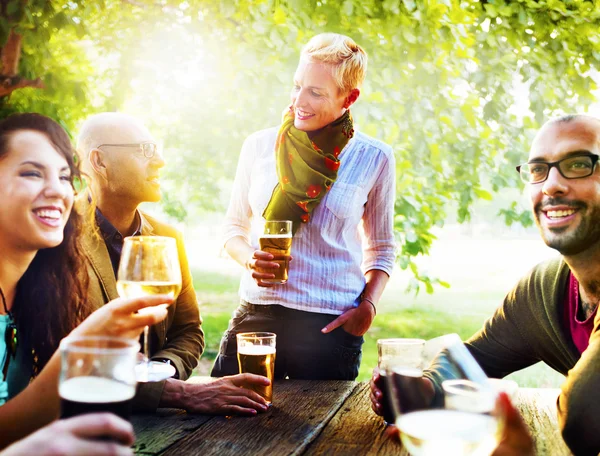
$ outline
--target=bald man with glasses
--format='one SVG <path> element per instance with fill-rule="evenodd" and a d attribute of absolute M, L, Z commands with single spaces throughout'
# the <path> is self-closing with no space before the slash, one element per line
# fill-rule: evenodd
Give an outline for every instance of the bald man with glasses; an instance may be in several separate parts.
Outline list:
<path fill-rule="evenodd" d="M 98 307 L 117 297 L 116 279 L 124 237 L 140 235 L 154 235 L 176 238 L 182 277 L 182 289 L 174 304 L 169 307 L 167 319 L 150 329 L 150 348 L 151 360 L 167 364 L 175 368 L 174 378 L 141 384 L 134 400 L 134 410 L 153 411 L 160 407 L 182 408 L 191 412 L 229 415 L 236 414 L 254 415 L 259 411 L 267 411 L 266 403 L 262 397 L 249 389 L 255 385 L 263 386 L 269 383 L 268 378 L 246 374 L 230 376 L 203 385 L 184 382 L 192 373 L 204 348 L 204 339 L 196 294 L 194 289 L 181 234 L 172 227 L 141 211 L 137 207 L 144 202 L 158 202 L 160 198 L 160 171 L 165 163 L 148 129 L 139 120 L 124 114 L 111 112 L 98 114 L 87 119 L 81 127 L 77 147 L 83 170 L 89 179 L 89 189 L 77 198 L 77 211 L 86 215 L 87 222 L 82 239 L 82 246 L 87 259 L 87 272 L 90 280 L 88 298 Z"/>
<path fill-rule="evenodd" d="M 600 167 L 597 162 L 600 151 L 600 119 L 585 115 L 570 115 L 549 121 L 540 129 L 533 142 L 528 161 L 516 168 L 528 186 L 535 220 L 545 244 L 561 253 L 559 257 L 538 265 L 526 276 L 522 278 L 482 329 L 465 343 L 489 377 L 499 378 L 542 361 L 566 377 L 558 402 L 558 418 L 565 442 L 576 455 L 597 455 L 600 450 L 600 317 L 597 313 L 600 296 Z M 442 398 L 441 383 L 445 379 L 442 370 L 432 366 L 425 374 L 424 386 L 430 389 L 431 405 L 439 404 Z M 381 413 L 382 393 L 377 387 L 378 375 L 375 371 L 371 385 L 372 408 Z"/>

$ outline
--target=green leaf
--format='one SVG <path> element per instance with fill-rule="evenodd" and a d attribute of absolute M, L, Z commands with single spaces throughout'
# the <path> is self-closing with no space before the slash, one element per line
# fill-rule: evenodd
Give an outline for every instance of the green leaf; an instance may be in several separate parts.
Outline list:
<path fill-rule="evenodd" d="M 488 201 L 492 201 L 494 199 L 493 198 L 492 194 L 485 190 L 480 188 L 475 187 L 474 189 L 473 187 L 473 191 L 478 198 Z"/>

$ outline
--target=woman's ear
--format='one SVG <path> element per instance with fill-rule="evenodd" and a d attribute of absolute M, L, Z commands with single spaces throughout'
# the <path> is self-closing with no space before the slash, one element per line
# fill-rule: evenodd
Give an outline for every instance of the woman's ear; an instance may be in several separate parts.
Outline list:
<path fill-rule="evenodd" d="M 344 108 L 348 109 L 358 98 L 360 94 L 360 90 L 357 88 L 353 88 L 350 92 L 346 98 L 344 104 Z"/>

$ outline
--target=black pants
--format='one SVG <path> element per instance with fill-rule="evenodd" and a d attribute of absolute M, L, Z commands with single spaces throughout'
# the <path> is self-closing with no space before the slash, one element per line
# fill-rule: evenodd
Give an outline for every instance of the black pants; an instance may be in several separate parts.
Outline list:
<path fill-rule="evenodd" d="M 336 315 L 322 314 L 288 309 L 279 305 L 254 305 L 243 301 L 234 313 L 227 330 L 222 337 L 219 354 L 212 369 L 211 376 L 218 377 L 239 373 L 236 334 L 242 332 L 272 332 L 276 334 L 276 351 L 275 378 L 334 380 L 353 380 L 357 377 L 362 354 L 363 337 L 352 335 L 339 328 L 327 334 L 321 333 L 321 329 L 336 318 Z"/>

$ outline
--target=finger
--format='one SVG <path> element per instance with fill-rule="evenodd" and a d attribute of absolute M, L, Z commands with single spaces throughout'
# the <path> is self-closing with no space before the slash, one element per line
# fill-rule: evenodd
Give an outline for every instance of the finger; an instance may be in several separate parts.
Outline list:
<path fill-rule="evenodd" d="M 140 330 L 147 326 L 151 326 L 158 323 L 166 318 L 168 314 L 167 310 L 163 308 L 155 308 L 151 313 L 137 314 L 132 314 L 127 316 L 121 317 L 121 328 L 124 330 Z"/>
<path fill-rule="evenodd" d="M 381 390 L 382 389 L 379 389 L 376 382 L 372 380 L 371 379 L 370 386 L 371 391 L 376 397 L 380 397 L 382 393 Z"/>
<path fill-rule="evenodd" d="M 162 304 L 170 305 L 174 300 L 174 298 L 167 295 L 150 295 L 152 296 L 147 296 L 131 298 L 118 298 L 105 305 L 111 309 L 120 313 L 133 313 L 141 309 L 156 306 Z"/>
<path fill-rule="evenodd" d="M 400 434 L 398 429 L 395 425 L 391 425 L 386 428 L 385 433 L 388 437 L 389 438 L 393 440 L 399 440 Z"/>
<path fill-rule="evenodd" d="M 257 285 L 260 287 L 262 287 L 269 288 L 279 284 L 274 283 L 264 282 L 257 280 Z"/>
<path fill-rule="evenodd" d="M 64 454 L 71 455 L 102 456 L 130 456 L 134 454 L 132 449 L 130 447 L 118 444 L 114 442 L 109 442 L 78 439 L 72 439 L 68 449 Z"/>
<path fill-rule="evenodd" d="M 228 377 L 232 382 L 236 386 L 241 387 L 246 386 L 252 384 L 260 386 L 267 386 L 271 384 L 271 381 L 267 377 L 249 373 L 245 373 L 241 374 L 238 374 Z"/>
<path fill-rule="evenodd" d="M 378 415 L 382 415 L 382 408 L 380 403 L 371 395 L 370 397 L 371 403 L 371 407 L 374 412 Z"/>
<path fill-rule="evenodd" d="M 277 263 L 269 261 L 257 260 L 255 260 L 254 267 L 254 268 L 258 268 L 262 270 L 265 269 L 279 269 L 280 265 Z"/>
<path fill-rule="evenodd" d="M 62 421 L 62 425 L 71 430 L 74 435 L 84 438 L 97 437 L 108 437 L 115 441 L 122 443 L 128 446 L 132 445 L 135 439 L 132 425 L 128 422 L 117 416 L 109 413 L 94 413 L 92 414 L 87 414 L 67 419 Z"/>
<path fill-rule="evenodd" d="M 261 272 L 255 271 L 252 273 L 252 277 L 257 280 L 268 279 L 273 279 L 275 278 L 275 274 L 268 272 Z"/>
<path fill-rule="evenodd" d="M 321 331 L 323 333 L 328 333 L 341 326 L 346 323 L 346 322 L 349 318 L 347 311 L 346 313 L 345 313 L 341 315 L 340 316 L 324 327 Z"/>
<path fill-rule="evenodd" d="M 240 407 L 242 406 L 230 405 L 232 406 L 228 406 L 224 407 L 224 413 L 227 415 L 237 415 L 254 416 L 258 414 L 257 410 L 250 408 Z"/>
<path fill-rule="evenodd" d="M 235 394 L 224 398 L 225 404 L 232 406 L 239 406 L 244 408 L 253 409 L 263 412 L 268 410 L 268 406 L 263 399 L 259 397 L 254 400 L 247 396 L 243 395 L 239 395 Z M 253 392 L 243 388 L 238 388 L 239 391 L 246 391 Z"/>
<path fill-rule="evenodd" d="M 271 253 L 259 250 L 255 250 L 257 251 L 254 251 L 253 257 L 258 260 L 266 260 L 268 261 L 273 259 L 273 254 L 271 254 Z"/>

